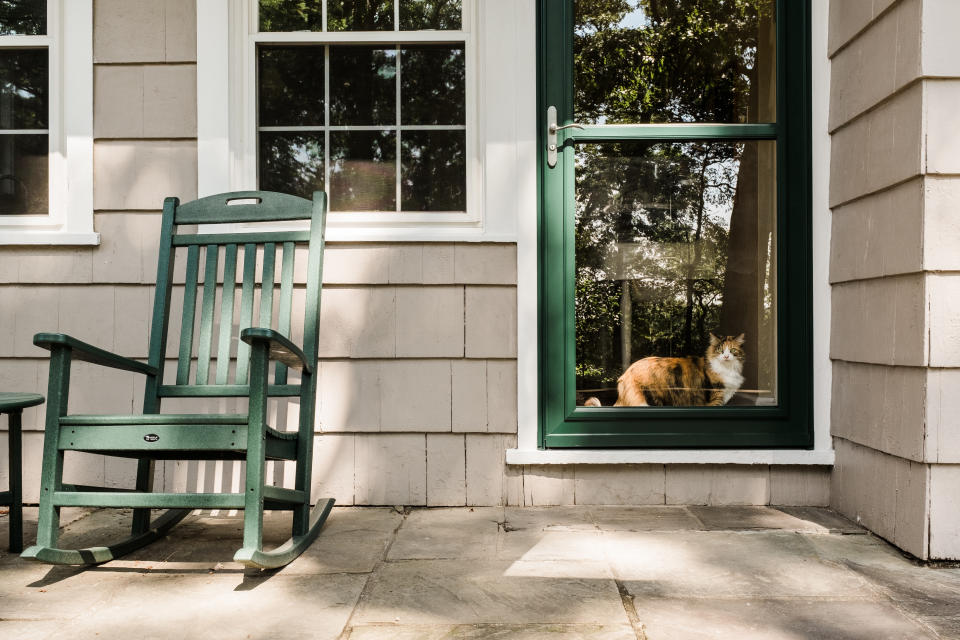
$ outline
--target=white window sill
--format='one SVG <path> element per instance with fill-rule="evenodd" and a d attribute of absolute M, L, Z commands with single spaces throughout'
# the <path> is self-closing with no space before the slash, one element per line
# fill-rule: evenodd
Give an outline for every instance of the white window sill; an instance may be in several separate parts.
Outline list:
<path fill-rule="evenodd" d="M 11 231 L 0 231 L 0 245 L 47 245 L 80 246 L 92 246 L 100 244 L 100 234 L 95 232 L 81 232 L 77 233 L 50 231 Z"/>
<path fill-rule="evenodd" d="M 668 450 L 592 449 L 544 450 L 507 449 L 505 462 L 509 465 L 609 464 L 728 464 L 751 465 L 806 465 L 833 466 L 835 454 L 833 450 L 734 450 L 712 449 L 706 450 L 684 449 Z"/>

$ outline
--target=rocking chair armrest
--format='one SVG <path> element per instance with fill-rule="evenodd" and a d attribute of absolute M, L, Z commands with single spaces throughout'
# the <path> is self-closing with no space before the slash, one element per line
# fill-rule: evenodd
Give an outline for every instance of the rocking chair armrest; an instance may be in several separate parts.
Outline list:
<path fill-rule="evenodd" d="M 302 350 L 282 334 L 274 330 L 266 328 L 247 328 L 242 331 L 240 335 L 241 340 L 251 345 L 258 343 L 267 343 L 269 348 L 269 358 L 280 362 L 290 368 L 312 373 L 312 368 Z"/>
<path fill-rule="evenodd" d="M 34 336 L 33 342 L 37 346 L 49 350 L 56 346 L 64 346 L 70 348 L 74 359 L 117 369 L 125 370 L 154 376 L 158 373 L 157 368 L 149 364 L 118 355 L 113 353 L 93 346 L 66 334 L 56 333 L 39 333 Z"/>

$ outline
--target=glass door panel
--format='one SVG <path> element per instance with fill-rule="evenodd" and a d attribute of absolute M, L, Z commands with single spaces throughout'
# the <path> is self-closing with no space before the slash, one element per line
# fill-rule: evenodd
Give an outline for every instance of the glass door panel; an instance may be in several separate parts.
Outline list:
<path fill-rule="evenodd" d="M 716 387 L 740 374 L 738 386 L 724 394 L 722 405 L 776 405 L 776 149 L 773 141 L 669 142 L 635 142 L 577 145 L 575 163 L 575 302 L 577 405 L 600 406 L 704 406 L 716 401 Z M 730 350 L 723 350 L 723 338 L 732 338 Z"/>

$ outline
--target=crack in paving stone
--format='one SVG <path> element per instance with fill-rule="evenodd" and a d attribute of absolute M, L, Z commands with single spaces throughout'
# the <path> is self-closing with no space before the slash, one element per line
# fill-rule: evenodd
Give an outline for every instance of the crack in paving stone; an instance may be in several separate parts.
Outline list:
<path fill-rule="evenodd" d="M 623 607 L 629 622 L 636 636 L 637 640 L 648 640 L 645 625 L 640 622 L 634 603 L 634 597 L 630 595 L 622 581 L 618 579 L 615 581 L 621 600 Z"/>

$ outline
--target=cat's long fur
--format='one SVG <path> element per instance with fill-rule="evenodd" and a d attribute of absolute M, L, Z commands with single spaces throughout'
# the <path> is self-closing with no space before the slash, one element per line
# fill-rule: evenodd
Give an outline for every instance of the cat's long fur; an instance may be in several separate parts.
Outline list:
<path fill-rule="evenodd" d="M 710 343 L 704 357 L 647 357 L 633 363 L 618 380 L 618 398 L 614 406 L 721 406 L 727 403 L 744 382 L 742 371 L 744 356 L 743 350 L 744 334 L 720 338 L 710 333 Z M 601 406 L 597 398 L 589 398 L 584 406 Z"/>

